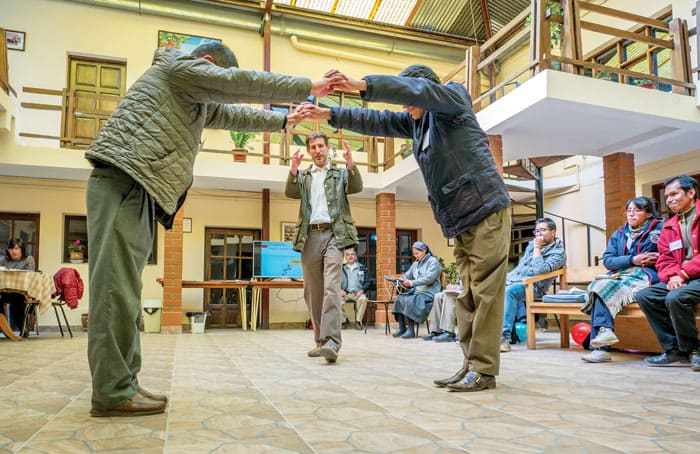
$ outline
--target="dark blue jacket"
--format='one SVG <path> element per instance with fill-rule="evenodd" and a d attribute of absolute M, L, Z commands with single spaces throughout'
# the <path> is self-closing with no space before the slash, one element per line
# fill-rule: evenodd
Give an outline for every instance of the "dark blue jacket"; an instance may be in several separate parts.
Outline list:
<path fill-rule="evenodd" d="M 435 218 L 445 237 L 453 238 L 477 224 L 490 215 L 510 205 L 510 199 L 502 178 L 497 169 L 489 148 L 487 136 L 479 126 L 472 108 L 471 98 L 463 85 L 452 82 L 443 85 L 421 78 L 382 76 L 366 76 L 367 90 L 361 93 L 364 100 L 422 107 L 426 112 L 420 120 L 415 121 L 408 112 L 400 112 L 357 109 L 332 108 L 329 123 L 334 126 L 376 136 L 412 138 L 414 155 L 424 179 Z"/>
<path fill-rule="evenodd" d="M 366 294 L 368 290 L 370 283 L 370 276 L 366 266 L 358 261 L 356 262 L 358 267 L 358 271 L 362 273 L 360 276 L 362 276 L 360 284 L 361 288 L 355 290 L 362 290 Z M 350 269 L 347 264 L 343 264 L 342 268 L 341 285 L 341 289 L 347 292 L 348 290 L 349 275 Z"/>
<path fill-rule="evenodd" d="M 661 232 L 663 221 L 662 217 L 657 219 L 651 219 L 644 229 L 642 234 L 633 241 L 631 248 L 628 249 L 626 245 L 627 241 L 627 234 L 631 231 L 628 223 L 621 227 L 613 234 L 608 242 L 606 249 L 603 255 L 603 262 L 605 267 L 612 272 L 627 268 L 635 265 L 632 262 L 635 255 L 646 252 L 657 252 L 657 245 Z M 651 284 L 657 283 L 659 280 L 655 267 L 641 267 L 649 278 Z"/>

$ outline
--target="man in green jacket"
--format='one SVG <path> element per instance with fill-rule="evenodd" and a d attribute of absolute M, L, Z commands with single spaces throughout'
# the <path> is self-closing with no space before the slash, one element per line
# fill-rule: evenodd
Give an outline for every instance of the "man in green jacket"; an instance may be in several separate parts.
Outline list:
<path fill-rule="evenodd" d="M 293 155 L 285 191 L 287 197 L 301 200 L 293 248 L 302 253 L 302 267 L 304 279 L 304 295 L 313 326 L 315 347 L 307 353 L 309 357 L 323 356 L 328 363 L 335 363 L 342 344 L 341 333 L 342 306 L 341 289 L 341 275 L 344 249 L 358 245 L 358 235 L 346 195 L 361 192 L 363 187 L 361 176 L 352 158 L 352 153 L 348 143 L 344 142 L 347 169 L 337 169 L 328 159 L 328 136 L 319 132 L 313 132 L 306 139 L 307 150 L 314 163 L 307 169 L 298 169 L 304 156 L 300 149 Z"/>
<path fill-rule="evenodd" d="M 239 70 L 235 54 L 221 43 L 198 46 L 190 56 L 175 49 L 161 48 L 155 52 L 152 66 L 131 86 L 85 154 L 94 167 L 87 186 L 87 211 L 89 248 L 90 320 L 88 335 L 88 358 L 92 375 L 92 416 L 135 416 L 162 413 L 167 405 L 167 396 L 151 394 L 139 385 L 137 375 L 141 368 L 139 331 L 142 272 L 152 247 L 154 217 L 170 230 L 177 211 L 184 201 L 193 179 L 193 167 L 204 127 L 253 131 L 278 130 L 302 120 L 301 113 L 284 114 L 229 104 L 244 102 L 283 102 L 302 101 L 310 95 L 323 96 L 332 91 L 333 77 L 312 83 L 309 79 L 260 72 Z"/>

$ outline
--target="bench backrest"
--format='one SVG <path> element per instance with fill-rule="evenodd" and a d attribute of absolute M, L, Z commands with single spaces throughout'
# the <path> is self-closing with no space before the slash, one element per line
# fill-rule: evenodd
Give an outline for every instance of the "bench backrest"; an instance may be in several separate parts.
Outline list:
<path fill-rule="evenodd" d="M 598 276 L 607 273 L 608 271 L 603 265 L 597 265 L 599 266 L 583 267 L 573 267 L 571 268 L 567 267 L 564 275 L 560 279 L 560 289 L 567 289 L 571 286 L 575 285 L 585 287 Z"/>

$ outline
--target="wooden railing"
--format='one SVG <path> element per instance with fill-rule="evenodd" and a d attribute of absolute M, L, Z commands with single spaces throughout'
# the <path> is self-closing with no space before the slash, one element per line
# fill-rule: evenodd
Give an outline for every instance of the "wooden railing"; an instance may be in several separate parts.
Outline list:
<path fill-rule="evenodd" d="M 11 92 L 16 98 L 17 94 L 10 84 L 9 79 L 9 71 L 8 58 L 7 41 L 6 34 L 4 29 L 0 28 L 0 87 L 3 91 L 9 95 Z"/>
<path fill-rule="evenodd" d="M 668 23 L 661 19 L 670 15 L 670 9 L 662 13 L 660 17 L 650 18 L 578 0 L 532 0 L 530 10 L 523 11 L 491 38 L 480 46 L 473 46 L 467 50 L 465 60 L 445 77 L 453 78 L 463 70 L 463 80 L 473 100 L 475 112 L 483 108 L 486 102 L 492 102 L 532 76 L 546 69 L 555 69 L 579 75 L 595 76 L 605 71 L 614 75 L 619 83 L 627 83 L 649 79 L 655 84 L 666 84 L 672 87 L 673 92 L 690 95 L 695 91 L 692 82 L 688 28 L 686 20 L 674 19 Z M 499 77 L 498 83 L 481 76 L 481 71 L 491 68 L 516 52 L 524 52 L 527 48 L 529 57 L 523 66 Z M 583 30 L 610 36 L 609 41 L 583 56 Z M 633 22 L 638 24 L 626 30 L 585 19 L 580 11 L 586 11 L 603 17 L 602 22 L 610 18 Z M 663 51 L 669 52 L 671 77 L 659 76 L 656 70 L 655 58 Z M 625 50 L 635 43 L 645 47 L 645 51 L 630 59 L 624 58 Z M 617 56 L 617 64 L 601 64 L 601 56 L 611 53 Z M 562 45 L 557 48 L 553 43 L 555 32 Z M 615 61 L 614 57 L 605 62 Z"/>

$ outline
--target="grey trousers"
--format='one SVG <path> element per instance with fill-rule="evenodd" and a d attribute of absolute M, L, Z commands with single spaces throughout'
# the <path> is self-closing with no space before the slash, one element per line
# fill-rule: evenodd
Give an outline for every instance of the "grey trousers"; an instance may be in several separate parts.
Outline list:
<path fill-rule="evenodd" d="M 510 231 L 511 223 L 509 207 L 497 212 L 492 214 L 479 223 L 455 238 L 455 259 L 462 280 L 463 294 L 456 298 L 456 311 L 460 345 L 464 355 L 464 365 L 471 371 L 498 376 L 500 363 L 500 341 L 504 306 L 503 306 L 510 240 Z"/>
<path fill-rule="evenodd" d="M 302 266 L 304 278 L 304 296 L 313 325 L 315 345 L 320 346 L 329 343 L 340 349 L 342 345 L 341 331 L 342 307 L 341 288 L 340 288 L 343 257 L 343 252 L 337 247 L 335 239 L 331 230 L 320 231 L 311 230 L 308 235 L 302 253 Z"/>
<path fill-rule="evenodd" d="M 92 376 L 92 408 L 100 410 L 109 410 L 131 398 L 138 390 L 137 375 L 141 368 L 141 353 L 139 331 L 141 308 L 142 272 L 152 247 L 154 206 L 152 200 L 141 186 L 125 173 L 114 167 L 94 169 L 88 181 L 87 196 L 88 243 L 90 248 L 89 267 L 89 304 L 88 359 Z"/>
<path fill-rule="evenodd" d="M 433 304 L 429 318 L 430 319 L 429 326 L 430 332 L 438 333 L 445 332 L 455 333 L 456 319 L 456 311 L 455 296 L 447 294 L 443 292 L 439 292 L 434 296 Z"/>

